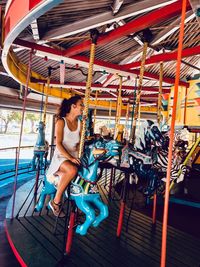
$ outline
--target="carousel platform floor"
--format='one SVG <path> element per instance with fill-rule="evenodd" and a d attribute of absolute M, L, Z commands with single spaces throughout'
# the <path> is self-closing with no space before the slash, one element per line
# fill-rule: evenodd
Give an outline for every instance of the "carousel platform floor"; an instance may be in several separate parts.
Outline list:
<path fill-rule="evenodd" d="M 19 188 L 17 192 L 15 215 L 16 215 L 25 199 L 25 203 L 20 212 L 18 218 L 10 220 L 10 210 L 13 198 L 9 201 L 5 223 L 8 239 L 18 258 L 23 266 L 37 267 L 38 266 L 76 266 L 80 267 L 85 266 L 106 266 L 156 267 L 160 267 L 160 259 L 161 239 L 162 225 L 158 221 L 155 228 L 151 225 L 151 219 L 147 216 L 137 211 L 132 210 L 128 226 L 126 229 L 129 210 L 128 207 L 125 212 L 124 222 L 121 237 L 116 239 L 116 231 L 119 212 L 119 203 L 116 201 L 109 202 L 109 206 L 110 216 L 97 228 L 91 228 L 86 236 L 82 236 L 75 234 L 74 237 L 70 256 L 63 257 L 63 247 L 64 219 L 59 219 L 58 226 L 56 234 L 53 233 L 55 218 L 51 213 L 47 214 L 45 209 L 41 214 L 33 213 L 34 203 L 33 191 L 34 179 Z M 167 267 L 200 267 L 200 239 L 169 226 L 168 229 L 167 252 Z M 102 182 L 101 189 L 104 200 L 107 201 L 107 195 Z"/>

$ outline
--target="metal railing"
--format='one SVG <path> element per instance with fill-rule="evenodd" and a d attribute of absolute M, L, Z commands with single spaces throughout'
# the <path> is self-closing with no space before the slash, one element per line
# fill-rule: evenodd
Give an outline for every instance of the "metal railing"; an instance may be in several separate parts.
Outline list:
<path fill-rule="evenodd" d="M 9 161 L 10 159 L 11 163 L 7 165 L 10 167 L 6 168 L 5 168 L 4 164 L 0 165 L 0 182 L 12 177 L 14 177 L 16 169 L 17 158 L 18 152 L 19 147 L 9 147 L 5 148 L 0 148 L 0 157 L 1 155 L 0 163 L 2 159 L 3 160 L 7 160 L 5 162 L 6 165 Z M 23 155 L 23 160 L 23 162 L 21 157 L 20 160 L 18 170 L 18 175 L 23 174 L 31 172 L 35 172 L 35 170 L 32 170 L 31 167 L 31 163 L 33 155 L 33 152 L 34 146 L 21 146 L 20 151 L 20 156 Z M 55 148 L 55 145 L 51 145 L 49 146 L 48 161 L 52 160 L 51 159 Z M 25 157 L 23 154 L 24 150 L 28 150 L 26 149 L 32 149 L 32 153 L 31 155 L 31 150 L 28 156 L 28 158 L 24 158 Z M 7 152 L 3 155 L 2 156 L 2 152 Z M 12 163 L 13 160 L 13 165 Z M 8 158 L 7 156 L 8 154 Z M 2 168 L 3 166 L 3 170 Z"/>

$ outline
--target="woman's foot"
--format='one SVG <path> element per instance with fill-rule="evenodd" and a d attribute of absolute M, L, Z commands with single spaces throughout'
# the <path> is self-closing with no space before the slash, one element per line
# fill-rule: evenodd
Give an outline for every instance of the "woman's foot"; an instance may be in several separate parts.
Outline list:
<path fill-rule="evenodd" d="M 61 218 L 65 217 L 65 213 L 64 213 L 62 208 L 62 204 L 61 202 L 57 203 L 54 202 L 54 200 L 51 200 L 49 203 L 49 207 L 50 207 L 52 211 L 55 216 Z"/>

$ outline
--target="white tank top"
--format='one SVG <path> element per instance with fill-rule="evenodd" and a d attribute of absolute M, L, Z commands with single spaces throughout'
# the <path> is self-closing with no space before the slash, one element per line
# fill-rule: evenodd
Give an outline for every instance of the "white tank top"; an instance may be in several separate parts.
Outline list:
<path fill-rule="evenodd" d="M 62 143 L 64 147 L 67 151 L 68 152 L 74 157 L 78 157 L 78 153 L 77 146 L 80 141 L 80 126 L 81 124 L 79 119 L 78 121 L 78 125 L 76 130 L 75 131 L 71 131 L 68 127 L 67 122 L 65 118 L 63 118 L 64 120 L 63 138 L 63 139 Z M 55 153 L 61 155 L 61 154 L 57 148 L 55 149 Z"/>

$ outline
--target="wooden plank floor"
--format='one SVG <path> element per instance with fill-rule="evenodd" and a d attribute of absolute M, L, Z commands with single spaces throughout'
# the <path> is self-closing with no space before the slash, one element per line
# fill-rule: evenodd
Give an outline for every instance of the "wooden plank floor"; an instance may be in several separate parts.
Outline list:
<path fill-rule="evenodd" d="M 98 228 L 91 228 L 87 236 L 74 235 L 71 255 L 67 257 L 63 258 L 63 244 L 64 219 L 59 219 L 57 234 L 53 234 L 55 218 L 52 214 L 47 214 L 44 210 L 41 216 L 35 213 L 31 216 L 33 208 L 33 199 L 31 195 L 26 202 L 27 202 L 21 212 L 19 218 L 11 221 L 8 217 L 6 221 L 8 230 L 16 248 L 28 266 L 38 267 L 39 266 L 80 266 L 78 267 L 87 266 L 114 266 L 159 267 L 160 265 L 161 233 L 162 231 L 161 223 L 157 223 L 156 227 L 152 227 L 150 218 L 136 211 L 132 211 L 128 226 L 128 230 L 126 232 L 126 224 L 129 211 L 126 208 L 122 233 L 120 239 L 116 238 L 116 231 L 119 212 L 119 203 L 115 201 L 109 202 L 109 218 L 104 221 Z M 168 229 L 167 252 L 167 267 L 200 267 L 200 240 L 174 228 L 169 226 Z M 25 194 L 23 197 L 21 192 L 28 192 L 27 188 L 32 188 L 29 181 L 29 183 L 20 188 L 20 192 L 17 196 L 25 199 Z M 102 195 L 105 200 L 107 199 L 107 194 L 104 188 L 105 182 L 101 182 Z M 21 218 L 26 209 L 27 215 Z M 20 199 L 16 202 L 20 204 Z"/>

